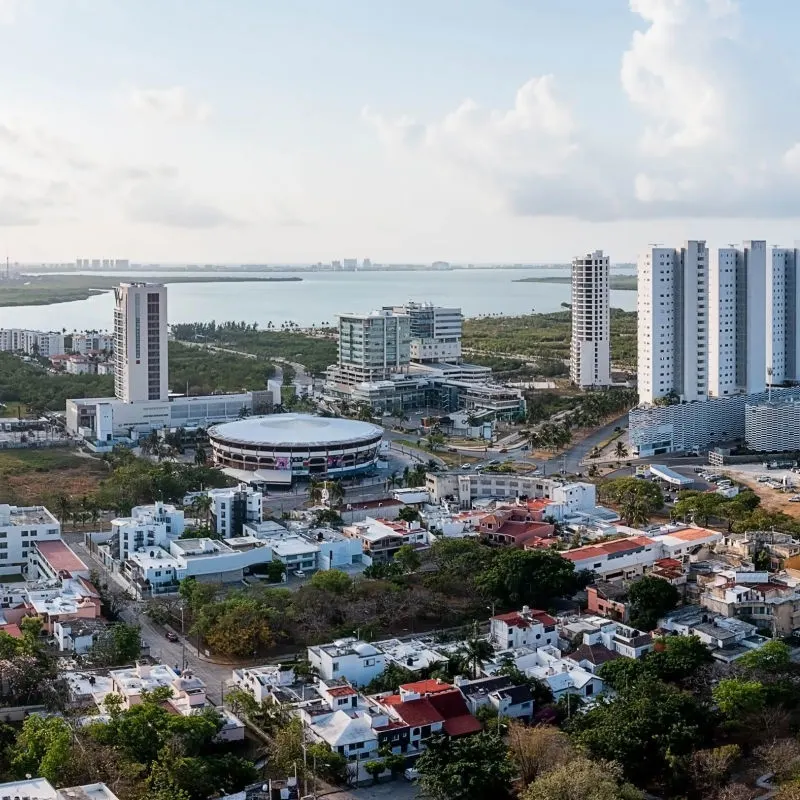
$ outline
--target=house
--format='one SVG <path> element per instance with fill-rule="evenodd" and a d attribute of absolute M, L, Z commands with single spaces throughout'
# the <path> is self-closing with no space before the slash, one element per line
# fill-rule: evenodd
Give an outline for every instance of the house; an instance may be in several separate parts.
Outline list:
<path fill-rule="evenodd" d="M 361 541 L 365 563 L 390 563 L 396 553 L 403 545 L 410 545 L 414 547 L 420 547 L 428 545 L 428 534 L 418 521 L 406 522 L 393 520 L 367 518 L 362 522 L 344 527 L 342 531 L 344 535 Z"/>
<path fill-rule="evenodd" d="M 88 567 L 62 539 L 47 541 L 41 541 L 33 543 L 33 552 L 29 554 L 29 575 L 34 571 L 38 579 L 45 580 L 57 580 L 63 578 L 89 578 L 90 572 Z"/>
<path fill-rule="evenodd" d="M 666 558 L 675 559 L 686 563 L 701 550 L 717 543 L 723 538 L 722 533 L 709 529 L 694 526 L 676 530 L 674 526 L 668 526 L 670 531 L 660 536 L 658 532 L 650 533 L 662 547 L 662 556 Z"/>
<path fill-rule="evenodd" d="M 343 678 L 357 686 L 365 685 L 383 672 L 387 664 L 387 657 L 373 645 L 353 638 L 343 638 L 328 644 L 308 647 L 308 659 L 323 680 L 328 681 Z"/>
<path fill-rule="evenodd" d="M 655 540 L 643 535 L 633 535 L 600 543 L 592 544 L 562 552 L 562 557 L 572 562 L 576 571 L 588 570 L 605 580 L 609 581 L 630 579 L 643 574 L 662 556 L 662 547 Z"/>
<path fill-rule="evenodd" d="M 542 512 L 529 509 L 526 505 L 516 505 L 497 508 L 492 512 L 484 516 L 479 522 L 478 529 L 481 536 L 487 543 L 522 548 L 531 540 L 549 539 L 553 535 L 555 528 L 553 524 L 541 521 Z"/>
<path fill-rule="evenodd" d="M 106 621 L 99 619 L 78 619 L 61 621 L 60 619 L 53 624 L 53 635 L 57 642 L 59 651 L 74 653 L 78 655 L 86 654 L 90 650 L 99 636 L 106 628 Z"/>
<path fill-rule="evenodd" d="M 557 621 L 545 612 L 524 605 L 520 612 L 511 612 L 490 617 L 490 641 L 501 649 L 515 649 L 521 647 L 530 647 L 534 648 L 546 645 L 556 645 L 558 637 L 555 626 Z"/>
<path fill-rule="evenodd" d="M 271 698 L 275 689 L 292 685 L 295 681 L 295 674 L 293 669 L 279 664 L 262 666 L 237 668 L 232 671 L 232 681 L 239 688 L 251 694 L 256 702 L 262 703 Z"/>
<path fill-rule="evenodd" d="M 630 607 L 627 601 L 627 590 L 624 586 L 606 581 L 598 581 L 587 587 L 587 612 L 622 622 L 627 622 L 629 618 Z"/>
<path fill-rule="evenodd" d="M 589 644 L 583 643 L 573 651 L 566 658 L 587 671 L 596 674 L 599 668 L 604 664 L 608 662 L 622 657 L 620 654 L 602 644 Z"/>
<path fill-rule="evenodd" d="M 526 685 L 517 685 L 507 676 L 494 676 L 475 680 L 456 679 L 456 684 L 463 696 L 470 712 L 474 715 L 482 707 L 492 707 L 496 709 L 500 717 L 520 719 L 531 719 L 533 712 L 533 697 L 530 687 Z"/>

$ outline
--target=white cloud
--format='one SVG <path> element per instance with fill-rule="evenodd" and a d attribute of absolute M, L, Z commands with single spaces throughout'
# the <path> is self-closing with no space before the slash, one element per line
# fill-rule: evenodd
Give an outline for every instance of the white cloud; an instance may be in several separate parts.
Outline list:
<path fill-rule="evenodd" d="M 789 101 L 797 92 L 767 52 L 755 52 L 753 42 L 740 39 L 738 7 L 733 0 L 630 0 L 630 10 L 645 27 L 633 33 L 628 49 L 621 55 L 620 90 L 633 111 L 633 127 L 628 120 L 610 135 L 598 135 L 591 122 L 584 126 L 580 109 L 567 103 L 551 75 L 532 78 L 520 88 L 509 110 L 483 109 L 469 99 L 440 119 L 425 125 L 407 116 L 392 120 L 366 108 L 362 115 L 386 146 L 428 159 L 432 165 L 452 169 L 498 196 L 516 214 L 534 216 L 560 215 L 592 220 L 690 216 L 740 217 L 795 216 L 800 202 L 800 115 Z M 764 91 L 774 86 L 785 87 L 778 125 L 774 124 L 776 91 Z"/>
<path fill-rule="evenodd" d="M 133 185 L 124 201 L 124 208 L 127 218 L 134 222 L 177 228 L 204 229 L 241 224 L 239 220 L 232 217 L 215 205 L 196 199 L 190 192 L 179 185 L 171 182 L 157 181 Z"/>
<path fill-rule="evenodd" d="M 149 89 L 135 88 L 130 91 L 128 97 L 128 102 L 131 108 L 140 113 L 173 121 L 200 123 L 206 121 L 211 113 L 211 107 L 206 103 L 194 100 L 189 95 L 183 86 L 174 86 L 166 89 Z"/>
<path fill-rule="evenodd" d="M 13 24 L 18 19 L 19 11 L 27 0 L 0 0 L 0 24 L 5 25 Z"/>

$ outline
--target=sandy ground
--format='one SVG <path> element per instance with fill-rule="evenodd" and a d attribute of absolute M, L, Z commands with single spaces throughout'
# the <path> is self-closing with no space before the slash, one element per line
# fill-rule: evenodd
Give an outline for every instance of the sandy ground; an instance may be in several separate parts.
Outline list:
<path fill-rule="evenodd" d="M 732 479 L 745 485 L 761 497 L 761 507 L 768 511 L 785 513 L 789 516 L 800 519 L 800 503 L 793 503 L 789 501 L 792 496 L 800 493 L 800 475 L 785 469 L 765 470 L 762 464 L 744 464 L 740 465 L 729 465 L 719 468 L 713 468 L 716 473 L 728 475 Z M 762 475 L 768 475 L 773 479 L 779 482 L 785 480 L 796 488 L 779 491 L 771 488 L 764 483 L 758 483 L 758 477 Z"/>

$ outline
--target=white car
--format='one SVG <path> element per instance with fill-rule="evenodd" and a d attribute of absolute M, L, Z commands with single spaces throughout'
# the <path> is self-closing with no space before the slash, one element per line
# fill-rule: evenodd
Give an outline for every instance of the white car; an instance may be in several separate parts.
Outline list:
<path fill-rule="evenodd" d="M 413 782 L 417 780 L 419 776 L 419 773 L 417 769 L 412 767 L 413 768 L 408 768 L 404 770 L 404 778 L 409 781 Z"/>
<path fill-rule="evenodd" d="M 800 495 L 795 495 L 790 498 L 789 497 L 789 502 L 795 503 L 796 502 L 800 502 Z"/>
<path fill-rule="evenodd" d="M 306 573 L 302 570 L 293 570 L 293 575 L 299 578 L 304 578 L 306 577 Z"/>

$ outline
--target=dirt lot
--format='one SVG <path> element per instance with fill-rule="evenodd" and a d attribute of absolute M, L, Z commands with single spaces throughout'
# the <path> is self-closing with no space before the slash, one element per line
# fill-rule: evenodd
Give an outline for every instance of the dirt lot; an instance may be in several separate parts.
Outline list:
<path fill-rule="evenodd" d="M 718 473 L 725 473 L 732 479 L 745 485 L 756 493 L 761 499 L 761 507 L 770 512 L 782 512 L 794 518 L 800 519 L 800 503 L 789 502 L 790 498 L 796 494 L 800 494 L 800 488 L 783 492 L 774 490 L 765 484 L 758 482 L 758 476 L 766 474 L 780 482 L 785 476 L 796 485 L 800 485 L 800 476 L 787 470 L 772 470 L 768 472 L 760 465 L 747 465 L 734 467 L 726 466 L 718 469 Z"/>
<path fill-rule="evenodd" d="M 99 481 L 108 473 L 104 463 L 96 459 L 87 458 L 77 455 L 72 448 L 49 448 L 45 449 L 20 449 L 0 451 L 0 503 L 10 503 L 16 505 L 52 504 L 53 497 L 62 493 L 78 498 L 95 490 Z"/>

